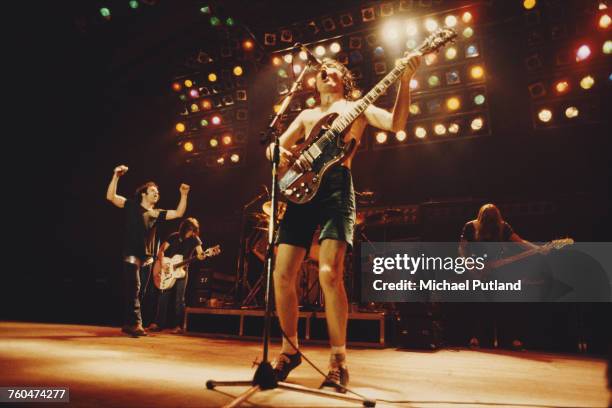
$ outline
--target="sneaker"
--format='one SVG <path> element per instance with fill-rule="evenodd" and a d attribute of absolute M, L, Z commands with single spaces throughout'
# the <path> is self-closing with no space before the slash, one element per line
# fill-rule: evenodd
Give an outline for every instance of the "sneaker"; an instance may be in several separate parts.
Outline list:
<path fill-rule="evenodd" d="M 346 393 L 346 387 L 349 381 L 349 375 L 347 366 L 345 364 L 341 364 L 336 366 L 332 366 L 329 371 L 326 378 L 320 386 L 319 388 L 328 387 L 333 387 L 337 392 L 342 393 Z"/>
<path fill-rule="evenodd" d="M 184 332 L 182 327 L 178 326 L 176 327 L 172 330 L 171 331 L 172 334 L 183 334 Z"/>
<path fill-rule="evenodd" d="M 479 348 L 480 346 L 479 339 L 475 337 L 472 337 L 469 342 L 469 347 L 472 348 Z"/>
<path fill-rule="evenodd" d="M 162 330 L 162 328 L 155 323 L 151 323 L 148 327 L 147 330 L 153 332 L 161 332 Z"/>
<path fill-rule="evenodd" d="M 273 363 L 273 370 L 277 381 L 284 381 L 292 370 L 301 364 L 302 360 L 300 354 L 298 353 L 293 354 L 281 353 L 277 359 Z"/>
<path fill-rule="evenodd" d="M 136 325 L 132 326 L 128 325 L 124 325 L 121 330 L 122 332 L 127 334 L 133 337 L 138 337 L 147 336 L 147 333 L 142 326 L 143 325 Z"/>

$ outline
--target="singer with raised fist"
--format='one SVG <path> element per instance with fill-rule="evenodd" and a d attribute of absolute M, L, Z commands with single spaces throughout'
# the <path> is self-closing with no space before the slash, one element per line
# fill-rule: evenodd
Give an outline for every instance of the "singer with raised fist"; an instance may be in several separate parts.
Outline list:
<path fill-rule="evenodd" d="M 148 182 L 139 187 L 136 191 L 133 199 L 128 199 L 117 194 L 118 179 L 127 173 L 128 167 L 121 165 L 115 168 L 112 178 L 107 188 L 106 199 L 119 208 L 125 209 L 125 232 L 123 248 L 123 268 L 124 294 L 123 301 L 124 321 L 123 332 L 134 337 L 146 336 L 146 332 L 143 327 L 140 303 L 141 272 L 151 267 L 157 225 L 164 221 L 182 217 L 186 209 L 189 186 L 181 183 L 180 189 L 180 200 L 176 210 L 163 210 L 154 208 L 160 197 L 158 186 L 153 182 Z"/>
<path fill-rule="evenodd" d="M 281 352 L 273 366 L 278 381 L 284 381 L 291 370 L 297 367 L 302 361 L 297 348 L 298 301 L 296 291 L 296 278 L 302 262 L 312 241 L 315 229 L 320 225 L 319 278 L 325 301 L 325 309 L 331 348 L 328 376 L 321 386 L 330 386 L 341 392 L 348 383 L 348 372 L 346 356 L 346 333 L 348 314 L 348 303 L 343 279 L 345 253 L 352 248 L 355 217 L 355 198 L 350 168 L 356 148 L 347 159 L 331 168 L 323 177 L 318 193 L 312 200 L 304 204 L 289 203 L 277 235 L 276 243 L 278 247 L 273 277 L 277 312 L 283 330 L 289 339 L 283 338 Z M 355 97 L 355 81 L 350 71 L 339 61 L 328 59 L 320 63 L 316 78 L 316 94 L 319 104 L 313 108 L 303 110 L 280 137 L 280 168 L 294 164 L 295 159 L 290 150 L 304 135 L 308 135 L 320 119 L 331 113 L 345 114 L 358 103 Z M 370 104 L 349 126 L 346 137 L 353 138 L 358 145 L 367 124 L 383 130 L 396 132 L 405 129 L 409 113 L 410 97 L 409 83 L 422 58 L 418 54 L 408 56 L 408 66 L 400 77 L 398 94 L 391 112 Z M 267 158 L 271 160 L 274 145 L 270 144 L 266 150 Z"/>

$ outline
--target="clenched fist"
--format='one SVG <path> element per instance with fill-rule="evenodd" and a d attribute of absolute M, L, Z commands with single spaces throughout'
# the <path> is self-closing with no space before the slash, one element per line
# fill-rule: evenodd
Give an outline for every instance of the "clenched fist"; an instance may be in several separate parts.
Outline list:
<path fill-rule="evenodd" d="M 181 184 L 179 189 L 180 193 L 184 195 L 188 194 L 189 190 L 190 190 L 190 186 L 186 184 L 182 183 L 184 184 Z"/>
<path fill-rule="evenodd" d="M 122 176 L 128 171 L 128 167 L 124 165 L 118 165 L 114 170 L 115 175 L 119 176 L 118 177 Z"/>

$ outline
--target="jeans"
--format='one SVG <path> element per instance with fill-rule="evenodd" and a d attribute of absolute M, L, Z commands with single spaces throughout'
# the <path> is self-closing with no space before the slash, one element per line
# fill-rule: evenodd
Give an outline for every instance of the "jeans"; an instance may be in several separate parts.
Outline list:
<path fill-rule="evenodd" d="M 124 325 L 133 326 L 142 325 L 141 308 L 139 294 L 140 296 L 140 267 L 135 264 L 124 262 L 123 274 L 124 288 Z"/>
<path fill-rule="evenodd" d="M 185 291 L 186 291 L 188 275 L 185 278 L 177 279 L 175 284 L 172 288 L 160 292 L 155 323 L 161 328 L 182 326 L 184 320 L 185 306 Z M 174 300 L 173 312 L 170 317 L 170 321 L 168 321 L 168 304 L 172 302 Z"/>

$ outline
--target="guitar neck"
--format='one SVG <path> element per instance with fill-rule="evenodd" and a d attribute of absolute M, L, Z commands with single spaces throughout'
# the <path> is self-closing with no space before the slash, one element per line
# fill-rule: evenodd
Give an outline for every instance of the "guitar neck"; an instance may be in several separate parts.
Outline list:
<path fill-rule="evenodd" d="M 191 257 L 186 260 L 182 261 L 178 263 L 173 266 L 175 269 L 178 268 L 180 268 L 192 262 L 197 259 L 197 256 L 192 256 L 194 257 Z"/>

